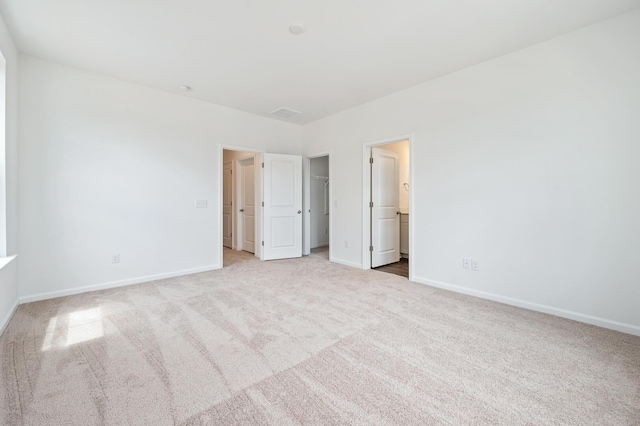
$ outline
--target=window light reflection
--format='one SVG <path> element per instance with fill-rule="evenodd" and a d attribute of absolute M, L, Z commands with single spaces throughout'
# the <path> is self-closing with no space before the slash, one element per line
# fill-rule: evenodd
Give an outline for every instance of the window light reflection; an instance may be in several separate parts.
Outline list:
<path fill-rule="evenodd" d="M 100 307 L 91 309 L 73 312 L 67 315 L 56 316 L 50 319 L 43 342 L 42 351 L 47 351 L 56 347 L 68 347 L 68 346 L 102 337 L 104 334 L 102 311 Z M 67 316 L 67 325 L 65 330 L 64 321 Z"/>

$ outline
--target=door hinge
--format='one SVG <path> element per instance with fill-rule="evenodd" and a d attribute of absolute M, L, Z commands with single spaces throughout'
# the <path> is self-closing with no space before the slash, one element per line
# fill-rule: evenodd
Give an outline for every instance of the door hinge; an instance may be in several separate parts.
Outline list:
<path fill-rule="evenodd" d="M 370 208 L 373 208 L 374 206 L 373 202 L 370 202 L 369 205 Z"/>
<path fill-rule="evenodd" d="M 262 240 L 261 245 L 264 246 L 264 241 L 263 242 Z"/>
<path fill-rule="evenodd" d="M 263 161 L 261 165 L 262 167 L 263 169 L 264 167 L 264 163 Z"/>
<path fill-rule="evenodd" d="M 373 248 L 372 244 L 369 248 L 369 251 L 372 252 L 373 252 Z"/>
<path fill-rule="evenodd" d="M 232 172 L 234 171 L 230 170 L 230 174 L 234 173 Z"/>
<path fill-rule="evenodd" d="M 264 200 L 262 203 L 262 207 L 264 207 Z"/>
<path fill-rule="evenodd" d="M 374 161 L 373 157 L 370 157 L 370 162 L 369 160 L 370 164 L 372 164 L 374 163 Z"/>

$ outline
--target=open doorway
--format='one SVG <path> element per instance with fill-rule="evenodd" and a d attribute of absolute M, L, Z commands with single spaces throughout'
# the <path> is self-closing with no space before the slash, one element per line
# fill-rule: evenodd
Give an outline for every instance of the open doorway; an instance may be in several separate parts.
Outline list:
<path fill-rule="evenodd" d="M 367 174 L 365 178 L 365 215 L 368 226 L 366 230 L 368 253 L 366 265 L 370 268 L 410 278 L 410 244 L 409 237 L 410 217 L 409 213 L 410 205 L 410 191 L 411 187 L 410 178 L 410 138 L 398 140 L 371 144 L 365 147 L 365 157 Z"/>
<path fill-rule="evenodd" d="M 330 189 L 329 166 L 329 155 L 311 158 L 309 161 L 310 177 L 309 185 L 310 189 L 309 219 L 310 221 L 310 249 L 311 253 L 317 253 L 329 258 L 330 231 Z"/>
<path fill-rule="evenodd" d="M 228 149 L 223 149 L 222 154 L 223 159 L 222 163 L 222 240 L 223 266 L 227 266 L 249 256 L 258 255 L 257 215 L 258 211 L 257 206 L 258 183 L 256 167 L 258 160 L 256 159 L 257 153 L 253 152 Z"/>
<path fill-rule="evenodd" d="M 220 242 L 219 261 L 224 267 L 256 257 L 263 261 L 294 258 L 303 256 L 303 158 L 299 155 L 269 153 L 221 145 L 219 154 L 220 164 L 219 198 L 220 212 Z"/>

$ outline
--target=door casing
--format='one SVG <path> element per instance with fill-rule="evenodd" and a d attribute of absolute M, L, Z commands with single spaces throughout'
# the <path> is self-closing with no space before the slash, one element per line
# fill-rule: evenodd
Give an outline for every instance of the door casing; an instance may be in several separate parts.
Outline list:
<path fill-rule="evenodd" d="M 414 151 L 413 147 L 414 139 L 413 134 L 407 134 L 398 136 L 380 139 L 363 143 L 362 160 L 362 243 L 362 269 L 371 269 L 371 258 L 369 250 L 371 234 L 371 222 L 369 202 L 370 202 L 371 184 L 369 162 L 371 147 L 389 144 L 406 140 L 409 142 L 410 180 L 412 186 L 409 196 L 409 241 L 410 253 L 415 253 L 414 247 L 415 243 L 413 221 L 416 219 L 413 213 L 414 205 L 414 195 L 416 189 L 414 175 Z M 409 262 L 409 280 L 412 280 L 414 267 L 415 262 Z M 413 254 L 413 260 L 417 256 Z"/>

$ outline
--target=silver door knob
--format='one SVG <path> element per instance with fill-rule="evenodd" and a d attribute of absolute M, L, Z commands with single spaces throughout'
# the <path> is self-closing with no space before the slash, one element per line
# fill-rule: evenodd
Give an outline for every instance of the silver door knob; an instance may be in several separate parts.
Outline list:
<path fill-rule="evenodd" d="M 396 214 L 399 215 L 401 214 L 401 211 L 397 211 Z"/>
<path fill-rule="evenodd" d="M 297 210 L 299 211 L 296 213 L 301 214 L 301 210 Z"/>
<path fill-rule="evenodd" d="M 239 212 L 244 212 L 244 209 L 240 209 Z"/>

